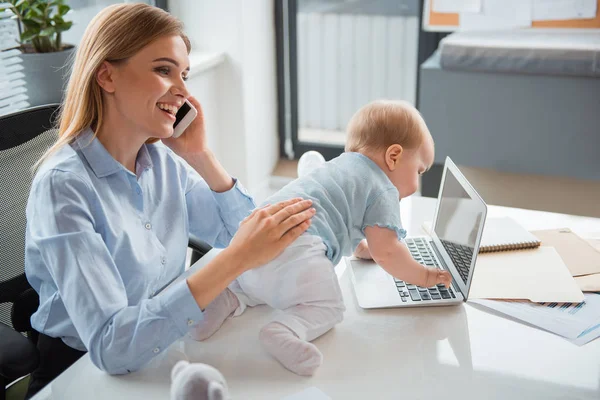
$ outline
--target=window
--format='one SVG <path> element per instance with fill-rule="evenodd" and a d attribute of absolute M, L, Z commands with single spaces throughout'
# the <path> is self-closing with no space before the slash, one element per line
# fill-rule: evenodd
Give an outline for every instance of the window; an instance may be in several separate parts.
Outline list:
<path fill-rule="evenodd" d="M 278 57 L 280 117 L 281 149 L 282 155 L 296 159 L 305 151 L 313 149 L 321 152 L 328 159 L 335 157 L 343 151 L 346 124 L 355 111 L 370 101 L 381 98 L 404 99 L 416 105 L 420 9 L 420 2 L 416 0 L 287 0 L 278 5 Z"/>

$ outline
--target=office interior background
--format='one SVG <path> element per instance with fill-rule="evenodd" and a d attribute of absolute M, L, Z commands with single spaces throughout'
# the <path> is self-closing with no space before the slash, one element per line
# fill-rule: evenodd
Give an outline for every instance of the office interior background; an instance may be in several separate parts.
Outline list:
<path fill-rule="evenodd" d="M 597 119 L 584 120 L 594 114 L 583 112 L 598 106 L 598 95 L 592 105 L 583 94 L 580 103 L 572 106 L 582 111 L 577 125 L 559 127 L 563 132 L 548 133 L 549 125 L 535 122 L 543 118 L 528 101 L 537 102 L 551 114 L 572 114 L 572 110 L 559 107 L 561 97 L 577 96 L 565 81 L 572 78 L 561 76 L 543 76 L 546 90 L 531 94 L 527 100 L 518 101 L 519 79 L 503 82 L 503 73 L 458 72 L 470 87 L 447 86 L 456 76 L 442 72 L 439 66 L 427 67 L 445 33 L 423 31 L 423 3 L 418 0 L 341 0 L 248 1 L 173 0 L 147 2 L 167 10 L 182 20 L 193 45 L 189 88 L 201 101 L 205 110 L 210 145 L 227 169 L 242 180 L 259 201 L 295 177 L 296 160 L 307 150 L 318 150 L 329 159 L 343 152 L 345 125 L 354 111 L 371 100 L 382 98 L 405 99 L 420 109 L 436 141 L 454 141 L 465 152 L 439 154 L 435 161 L 441 166 L 440 156 L 451 155 L 488 203 L 581 215 L 600 216 L 596 200 L 600 194 L 600 161 L 586 164 L 568 149 L 573 143 L 597 145 Z M 87 24 L 100 9 L 118 1 L 96 0 L 74 0 L 67 2 L 73 10 L 68 14 L 74 26 L 63 34 L 63 42 L 76 45 Z M 21 87 L 12 97 L 0 99 L 0 109 L 3 114 L 33 105 Z M 436 197 L 440 167 L 423 178 L 420 194 Z M 544 155 L 544 136 L 555 142 L 557 135 L 564 137 L 564 155 L 554 151 Z M 528 120 L 533 123 L 498 125 L 499 121 Z M 496 139 L 503 128 L 506 140 L 488 140 L 489 130 Z M 560 167 L 583 162 L 580 168 Z M 530 163 L 519 161 L 525 157 L 535 160 Z M 3 37 L 3 49 L 9 41 Z"/>
<path fill-rule="evenodd" d="M 347 121 L 358 108 L 374 99 L 403 99 L 417 106 L 427 123 L 436 142 L 436 165 L 423 178 L 417 196 L 437 197 L 444 157 L 450 156 L 488 204 L 585 216 L 600 217 L 600 112 L 600 80 L 597 73 L 516 71 L 445 68 L 440 58 L 440 45 L 449 33 L 424 30 L 425 2 L 418 0 L 148 0 L 147 3 L 164 9 L 181 19 L 192 44 L 188 90 L 202 103 L 206 121 L 208 144 L 230 174 L 243 182 L 258 203 L 296 177 L 297 160 L 305 151 L 319 150 L 328 160 L 342 153 Z M 9 15 L 0 13 L 0 116 L 42 104 L 34 99 L 18 57 L 11 52 L 16 34 Z M 102 8 L 121 1 L 97 0 L 68 0 L 73 27 L 63 34 L 63 42 L 77 46 L 88 23 Z M 10 304 L 0 304 L 0 315 L 10 315 Z M 43 94 L 55 82 L 36 89 Z"/>

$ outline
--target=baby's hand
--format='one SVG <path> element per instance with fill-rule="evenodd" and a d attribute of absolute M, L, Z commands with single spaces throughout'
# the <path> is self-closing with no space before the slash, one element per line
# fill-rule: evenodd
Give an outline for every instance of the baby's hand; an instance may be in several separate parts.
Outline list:
<path fill-rule="evenodd" d="M 427 268 L 427 274 L 426 287 L 431 287 L 438 284 L 443 284 L 447 287 L 449 287 L 451 283 L 452 279 L 450 273 L 447 271 L 440 270 L 435 268 Z"/>
<path fill-rule="evenodd" d="M 362 240 L 356 248 L 354 252 L 354 256 L 363 259 L 372 259 L 372 256 L 369 251 L 367 242 L 366 240 Z"/>

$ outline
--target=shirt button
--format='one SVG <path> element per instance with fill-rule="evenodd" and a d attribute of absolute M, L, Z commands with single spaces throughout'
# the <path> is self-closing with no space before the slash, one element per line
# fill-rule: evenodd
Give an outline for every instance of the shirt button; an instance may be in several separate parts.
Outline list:
<path fill-rule="evenodd" d="M 161 264 L 164 265 L 166 264 L 166 259 L 165 257 L 161 257 Z"/>
<path fill-rule="evenodd" d="M 145 226 L 146 229 L 149 230 L 151 229 L 152 225 L 150 223 L 146 223 Z"/>
<path fill-rule="evenodd" d="M 141 190 L 138 186 L 138 188 L 136 188 L 136 192 L 139 194 L 141 194 Z"/>
<path fill-rule="evenodd" d="M 194 321 L 190 319 L 188 319 L 187 324 L 188 326 L 192 326 L 194 323 Z"/>
<path fill-rule="evenodd" d="M 160 350 L 158 347 L 153 349 L 153 353 L 157 354 L 161 351 Z"/>

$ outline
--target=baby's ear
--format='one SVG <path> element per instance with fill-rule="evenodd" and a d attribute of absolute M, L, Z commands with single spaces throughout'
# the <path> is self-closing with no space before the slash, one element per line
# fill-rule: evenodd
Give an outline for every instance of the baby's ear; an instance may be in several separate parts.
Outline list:
<path fill-rule="evenodd" d="M 186 368 L 189 364 L 189 362 L 184 360 L 179 360 L 172 369 L 171 374 L 171 381 L 173 382 L 178 374 Z"/>
<path fill-rule="evenodd" d="M 212 381 L 208 383 L 208 400 L 225 400 L 225 390 L 222 384 L 218 382 Z"/>
<path fill-rule="evenodd" d="M 388 167 L 391 171 L 395 170 L 397 162 L 400 160 L 403 153 L 403 147 L 398 144 L 391 144 L 387 149 L 385 155 L 385 162 Z"/>

